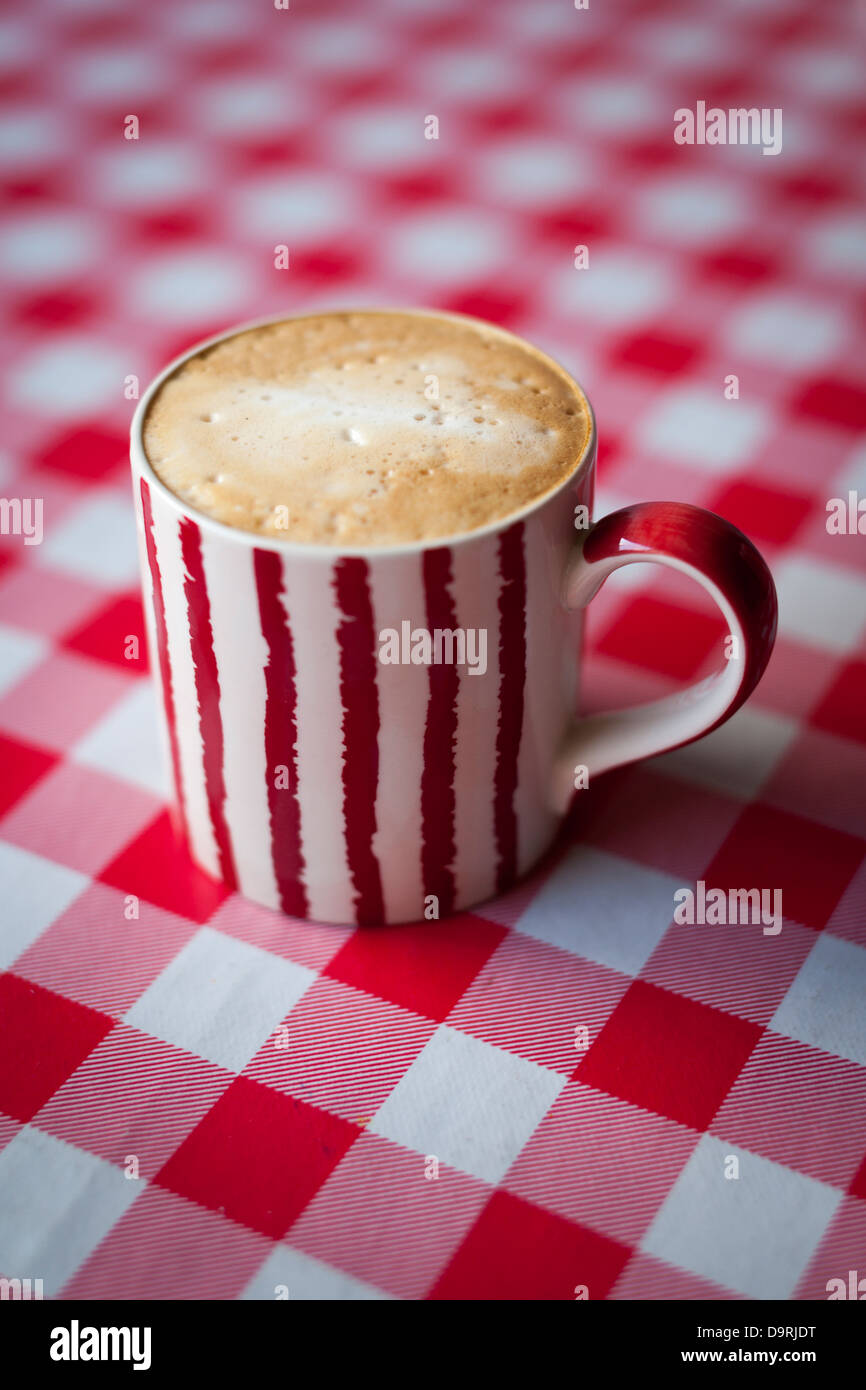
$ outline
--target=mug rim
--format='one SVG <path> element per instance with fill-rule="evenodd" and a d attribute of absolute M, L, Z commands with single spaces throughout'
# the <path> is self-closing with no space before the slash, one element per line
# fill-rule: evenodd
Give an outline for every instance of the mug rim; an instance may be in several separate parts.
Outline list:
<path fill-rule="evenodd" d="M 408 556 L 439 548 L 454 548 L 470 542 L 502 533 L 511 526 L 529 518 L 589 472 L 595 458 L 597 443 L 597 423 L 592 403 L 580 383 L 560 362 L 524 338 L 476 316 L 438 309 L 350 305 L 345 308 L 336 307 L 297 314 L 279 313 L 258 317 L 205 338 L 176 356 L 152 379 L 138 403 L 130 424 L 130 463 L 178 514 L 195 522 L 199 528 L 220 538 L 264 550 L 332 562 L 338 557 L 369 558 Z M 164 483 L 153 467 L 144 448 L 143 426 L 151 401 L 165 382 L 187 361 L 219 343 L 256 328 L 284 322 L 351 313 L 396 314 L 452 320 L 476 325 L 519 344 L 560 373 L 582 398 L 587 408 L 590 427 L 581 453 L 565 477 L 519 509 L 471 531 L 383 545 L 345 546 L 278 539 L 224 523 L 186 503 Z"/>

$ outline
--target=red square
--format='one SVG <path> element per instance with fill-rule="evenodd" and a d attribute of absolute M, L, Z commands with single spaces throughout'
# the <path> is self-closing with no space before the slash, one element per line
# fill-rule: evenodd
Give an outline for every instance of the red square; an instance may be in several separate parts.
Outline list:
<path fill-rule="evenodd" d="M 623 340 L 612 355 L 611 362 L 614 367 L 634 367 L 654 375 L 669 377 L 681 372 L 695 361 L 701 350 L 701 344 L 695 340 L 674 337 L 662 331 L 643 331 Z"/>
<path fill-rule="evenodd" d="M 0 976 L 0 1016 L 3 1026 L 3 1045 L 0 1049 L 0 1109 L 24 1123 L 29 1120 L 112 1028 L 112 1019 L 6 972 Z"/>
<path fill-rule="evenodd" d="M 541 211 L 533 218 L 533 233 L 554 243 L 559 247 L 563 244 L 574 246 L 585 244 L 589 246 L 595 240 L 609 239 L 612 234 L 612 216 L 610 210 L 595 206 L 577 209 L 572 203 L 559 207 Z"/>
<path fill-rule="evenodd" d="M 866 660 L 857 660 L 846 663 L 810 716 L 810 722 L 814 725 L 836 735 L 866 742 Z"/>
<path fill-rule="evenodd" d="M 720 250 L 704 257 L 702 261 L 702 269 L 708 274 L 724 280 L 732 281 L 737 286 L 753 285 L 765 280 L 776 271 L 776 263 L 771 256 L 757 252 L 744 250 L 740 244 L 734 247 Z"/>
<path fill-rule="evenodd" d="M 29 294 L 16 302 L 13 312 L 17 323 L 27 326 L 38 325 L 42 328 L 77 325 L 92 315 L 97 304 L 94 296 L 84 293 L 73 286 L 66 289 L 59 288 L 53 292 Z"/>
<path fill-rule="evenodd" d="M 200 923 L 207 921 L 228 895 L 227 886 L 209 876 L 193 862 L 183 842 L 172 826 L 168 811 L 162 813 L 100 872 L 100 879 L 126 893 L 131 893 L 181 916 Z"/>
<path fill-rule="evenodd" d="M 437 922 L 365 928 L 355 931 L 343 947 L 329 962 L 325 973 L 333 978 L 436 1020 L 443 1020 L 505 935 L 504 928 L 481 918 L 467 914 Z"/>
<path fill-rule="evenodd" d="M 2 815 L 47 772 L 54 766 L 57 760 L 53 755 L 0 734 L 0 764 L 3 770 L 3 777 L 0 783 L 0 815 Z"/>
<path fill-rule="evenodd" d="M 181 208 L 176 210 L 161 209 L 152 213 L 143 213 L 134 220 L 141 237 L 145 240 L 165 245 L 168 241 L 207 240 L 207 224 L 202 216 L 186 208 Z M 285 156 L 285 149 L 281 146 L 281 153 Z"/>
<path fill-rule="evenodd" d="M 90 479 L 101 478 L 127 458 L 127 442 L 124 435 L 95 425 L 80 427 L 70 431 L 65 431 L 53 439 L 41 453 L 40 462 L 47 468 Z"/>
<path fill-rule="evenodd" d="M 819 204 L 844 200 L 848 195 L 848 190 L 844 181 L 822 169 L 813 168 L 779 181 L 779 190 L 786 199 L 795 200 L 808 204 Z"/>
<path fill-rule="evenodd" d="M 504 1191 L 495 1192 L 429 1295 L 434 1300 L 575 1300 L 577 1288 L 587 1287 L 589 1300 L 604 1300 L 630 1255 L 628 1247 L 535 1206 Z"/>
<path fill-rule="evenodd" d="M 344 243 L 318 244 L 314 247 L 299 250 L 292 254 L 292 273 L 307 282 L 316 283 L 322 281 L 349 280 L 361 272 L 362 264 L 358 254 Z M 282 289 L 283 271 L 275 271 L 274 284 Z"/>
<path fill-rule="evenodd" d="M 446 299 L 441 307 L 451 312 L 463 314 L 482 319 L 508 327 L 519 322 L 525 313 L 525 298 L 513 292 L 504 291 L 501 287 L 493 285 L 466 289 Z"/>
<path fill-rule="evenodd" d="M 866 388 L 859 382 L 827 377 L 815 380 L 804 387 L 792 404 L 793 410 L 808 417 L 853 430 L 866 429 Z"/>
<path fill-rule="evenodd" d="M 413 212 L 417 212 L 419 204 L 447 200 L 450 188 L 447 178 L 441 174 L 430 170 L 390 174 L 383 171 L 378 182 L 383 196 L 398 209 L 404 207 Z M 279 162 L 284 164 L 285 156 L 281 148 Z"/>
<path fill-rule="evenodd" d="M 731 483 L 708 500 L 708 507 L 726 518 L 756 541 L 783 544 L 789 542 L 812 511 L 814 503 L 812 499 L 801 494 L 790 493 L 742 479 Z"/>
<path fill-rule="evenodd" d="M 579 1081 L 703 1132 L 742 1069 L 763 1030 L 758 1025 L 636 979 L 579 1067 Z"/>
<path fill-rule="evenodd" d="M 95 616 L 66 636 L 63 643 L 66 647 L 135 674 L 144 673 L 148 668 L 143 612 L 140 597 L 127 595 L 110 602 Z"/>
<path fill-rule="evenodd" d="M 635 598 L 600 637 L 596 649 L 603 655 L 652 670 L 676 679 L 686 680 L 698 675 L 716 644 L 721 658 L 724 627 L 721 619 L 667 603 L 650 596 L 642 595 Z"/>
<path fill-rule="evenodd" d="M 161 1185 L 276 1239 L 283 1236 L 361 1132 L 359 1128 L 299 1100 L 286 1097 L 254 1081 L 239 1076 L 156 1176 Z"/>
<path fill-rule="evenodd" d="M 855 837 L 759 802 L 746 807 L 733 829 L 702 876 L 708 887 L 728 889 L 732 887 L 781 889 L 784 917 L 818 930 L 824 927 L 863 857 L 865 844 Z"/>

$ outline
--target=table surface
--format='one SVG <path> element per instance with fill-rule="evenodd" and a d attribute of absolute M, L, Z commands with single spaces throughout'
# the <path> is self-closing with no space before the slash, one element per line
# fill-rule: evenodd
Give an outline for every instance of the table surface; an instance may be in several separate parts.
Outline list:
<path fill-rule="evenodd" d="M 43 543 L 0 537 L 0 913 L 0 1274 L 43 1279 L 46 1298 L 575 1298 L 825 1298 L 827 1281 L 866 1267 L 866 720 L 866 541 L 827 532 L 827 499 L 866 492 L 864 338 L 863 57 L 855 6 L 803 3 L 597 4 L 582 12 L 558 1 L 303 3 L 284 11 L 225 0 L 140 4 L 42 2 L 0 18 L 0 177 L 8 202 L 0 237 L 5 393 L 0 485 L 6 498 L 44 499 Z M 766 554 L 779 588 L 782 620 L 774 659 L 756 694 L 727 726 L 697 745 L 606 777 L 582 794 L 554 855 L 513 894 L 450 921 L 355 931 L 293 921 L 229 895 L 191 866 L 171 838 L 150 682 L 143 650 L 125 436 L 136 390 L 178 349 L 256 314 L 355 303 L 431 304 L 489 317 L 542 344 L 582 378 L 601 420 L 599 509 L 665 496 L 710 506 L 742 527 Z M 605 586 L 590 621 L 584 700 L 591 709 L 657 695 L 701 673 L 719 645 L 719 626 L 694 588 L 638 566 Z M 675 144 L 672 113 L 697 103 L 783 109 L 783 149 Z M 673 893 L 695 883 L 783 891 L 783 928 L 675 924 Z M 290 270 L 274 269 L 276 245 L 290 246 Z M 589 247 L 589 268 L 574 268 L 575 246 Z"/>

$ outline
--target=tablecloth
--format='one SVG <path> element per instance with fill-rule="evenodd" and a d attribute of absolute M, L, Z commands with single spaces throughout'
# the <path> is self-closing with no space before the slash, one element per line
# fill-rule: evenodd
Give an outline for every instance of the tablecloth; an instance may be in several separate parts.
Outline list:
<path fill-rule="evenodd" d="M 0 16 L 0 282 L 4 302 L 0 570 L 0 1027 L 0 1276 L 41 1279 L 45 1298 L 608 1299 L 827 1298 L 829 1281 L 866 1269 L 866 720 L 866 542 L 855 526 L 866 477 L 863 25 L 855 5 L 776 0 L 571 5 L 564 0 L 309 2 L 42 0 Z M 447 921 L 357 931 L 295 921 L 232 896 L 191 865 L 172 837 L 142 627 L 125 437 L 138 392 L 173 353 L 209 333 L 258 315 L 348 304 L 427 304 L 487 317 L 535 341 L 579 375 L 600 419 L 599 513 L 632 500 L 673 497 L 711 507 L 743 528 L 767 556 L 780 593 L 780 638 L 755 697 L 723 728 L 695 746 L 609 775 L 580 794 L 553 855 L 513 894 Z M 590 710 L 656 696 L 702 674 L 718 649 L 720 627 L 693 585 L 639 565 L 610 580 L 591 610 L 583 698 Z M 676 923 L 675 894 L 698 886 L 782 891 L 782 927 Z M 782 147 L 676 142 L 675 111 L 781 110 Z M 842 533 L 826 524 L 832 498 L 845 501 Z"/>

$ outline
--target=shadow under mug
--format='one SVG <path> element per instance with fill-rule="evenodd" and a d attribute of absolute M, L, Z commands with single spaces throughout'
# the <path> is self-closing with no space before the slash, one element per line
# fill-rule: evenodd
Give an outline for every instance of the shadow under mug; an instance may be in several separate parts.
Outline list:
<path fill-rule="evenodd" d="M 132 424 L 131 457 L 149 641 L 180 822 L 195 862 L 250 899 L 298 918 L 348 924 L 393 923 L 446 916 L 508 890 L 549 848 L 576 790 L 607 770 L 688 743 L 724 723 L 747 698 L 764 671 L 775 637 L 777 604 L 773 582 L 763 558 L 740 530 L 708 511 L 676 501 L 628 505 L 590 525 L 597 441 L 594 417 L 585 450 L 566 480 L 515 514 L 475 531 L 449 538 L 390 547 L 345 550 L 273 540 L 226 526 L 186 506 L 155 475 L 142 448 L 142 425 L 152 396 L 180 363 L 240 328 L 195 346 L 167 367 L 141 399 Z M 582 612 L 611 572 L 646 560 L 683 571 L 710 593 L 729 628 L 719 669 L 711 678 L 650 704 L 576 720 Z"/>

